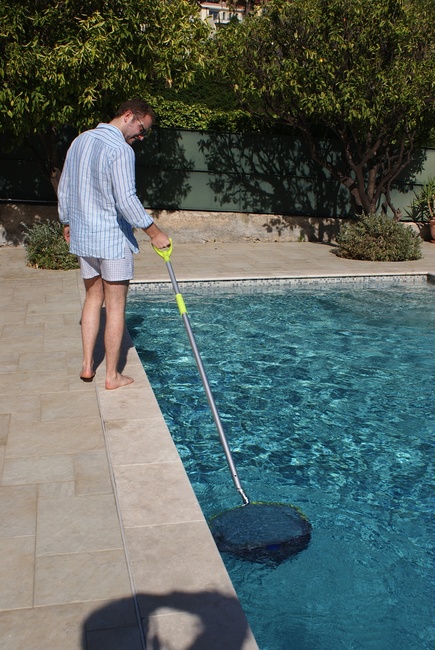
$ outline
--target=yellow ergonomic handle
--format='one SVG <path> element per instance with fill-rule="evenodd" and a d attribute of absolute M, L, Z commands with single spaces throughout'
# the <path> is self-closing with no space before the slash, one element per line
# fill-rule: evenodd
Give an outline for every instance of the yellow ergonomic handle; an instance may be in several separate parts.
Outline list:
<path fill-rule="evenodd" d="M 159 249 L 153 245 L 155 252 L 163 258 L 165 262 L 169 262 L 172 251 L 173 246 L 172 245 L 172 240 L 173 239 L 169 238 L 170 245 L 167 248 L 163 249 Z"/>
<path fill-rule="evenodd" d="M 179 291 L 178 285 L 171 265 L 170 258 L 172 251 L 172 240 L 173 239 L 169 238 L 170 244 L 167 248 L 163 249 L 159 249 L 153 246 L 154 250 L 163 258 L 167 266 L 168 270 L 172 283 L 175 293 L 175 297 L 178 308 L 181 316 L 186 313 L 187 316 L 187 309 L 185 305 L 183 297 Z"/>

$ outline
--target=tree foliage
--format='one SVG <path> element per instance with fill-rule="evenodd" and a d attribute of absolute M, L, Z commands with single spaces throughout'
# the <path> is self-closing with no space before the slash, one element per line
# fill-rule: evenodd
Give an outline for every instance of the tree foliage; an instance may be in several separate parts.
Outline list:
<path fill-rule="evenodd" d="M 208 38 L 208 28 L 199 18 L 195 0 L 172 0 L 166 3 L 150 0 L 33 0 L 10 0 L 0 5 L 0 131 L 12 134 L 17 144 L 35 132 L 42 140 L 48 162 L 48 170 L 55 184 L 59 174 L 59 161 L 55 160 L 54 141 L 61 127 L 68 125 L 80 130 L 94 126 L 100 120 L 109 121 L 115 108 L 124 100 L 139 95 L 149 100 L 153 84 L 160 81 L 169 86 L 187 84 L 195 69 L 204 62 L 204 43 Z"/>
<path fill-rule="evenodd" d="M 411 162 L 416 148 L 424 144 L 435 121 L 435 2 L 425 0 L 301 0 L 271 0 L 260 13 L 252 13 L 239 25 L 233 24 L 218 33 L 215 42 L 222 68 L 238 94 L 242 106 L 252 113 L 271 118 L 293 126 L 302 132 L 309 146 L 312 157 L 348 190 L 356 213 L 374 213 L 383 199 L 396 215 L 390 194 L 393 182 Z M 332 137 L 340 142 L 341 156 L 336 160 L 320 135 Z"/>

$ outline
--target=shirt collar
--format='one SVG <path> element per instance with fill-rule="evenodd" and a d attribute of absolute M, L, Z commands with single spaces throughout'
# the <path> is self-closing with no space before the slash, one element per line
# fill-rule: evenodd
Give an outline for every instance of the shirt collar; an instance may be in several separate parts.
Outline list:
<path fill-rule="evenodd" d="M 125 141 L 124 137 L 121 131 L 116 127 L 108 123 L 99 123 L 96 128 L 99 129 L 106 129 L 110 130 L 113 134 L 118 134 L 120 138 L 124 141 Z"/>

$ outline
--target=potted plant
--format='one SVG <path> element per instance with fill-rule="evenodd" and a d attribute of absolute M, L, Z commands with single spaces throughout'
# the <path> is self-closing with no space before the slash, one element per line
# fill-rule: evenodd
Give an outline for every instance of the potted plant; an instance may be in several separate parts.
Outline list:
<path fill-rule="evenodd" d="M 422 188 L 419 193 L 415 193 L 415 198 L 408 213 L 414 221 L 419 222 L 429 223 L 432 244 L 435 243 L 435 177 L 430 177 L 427 182 Z"/>

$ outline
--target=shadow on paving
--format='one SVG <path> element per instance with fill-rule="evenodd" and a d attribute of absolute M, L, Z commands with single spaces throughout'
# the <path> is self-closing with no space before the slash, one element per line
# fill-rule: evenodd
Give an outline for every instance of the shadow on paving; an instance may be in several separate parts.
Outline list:
<path fill-rule="evenodd" d="M 241 615 L 239 602 L 236 597 L 227 596 L 215 591 L 205 591 L 194 593 L 174 591 L 163 595 L 139 593 L 136 598 L 142 621 L 143 631 L 146 645 L 144 646 L 138 626 L 134 598 L 128 598 L 117 600 L 92 613 L 83 624 L 82 633 L 82 650 L 157 650 L 165 650 L 169 648 L 182 648 L 189 650 L 241 650 L 250 633 L 245 617 Z"/>

